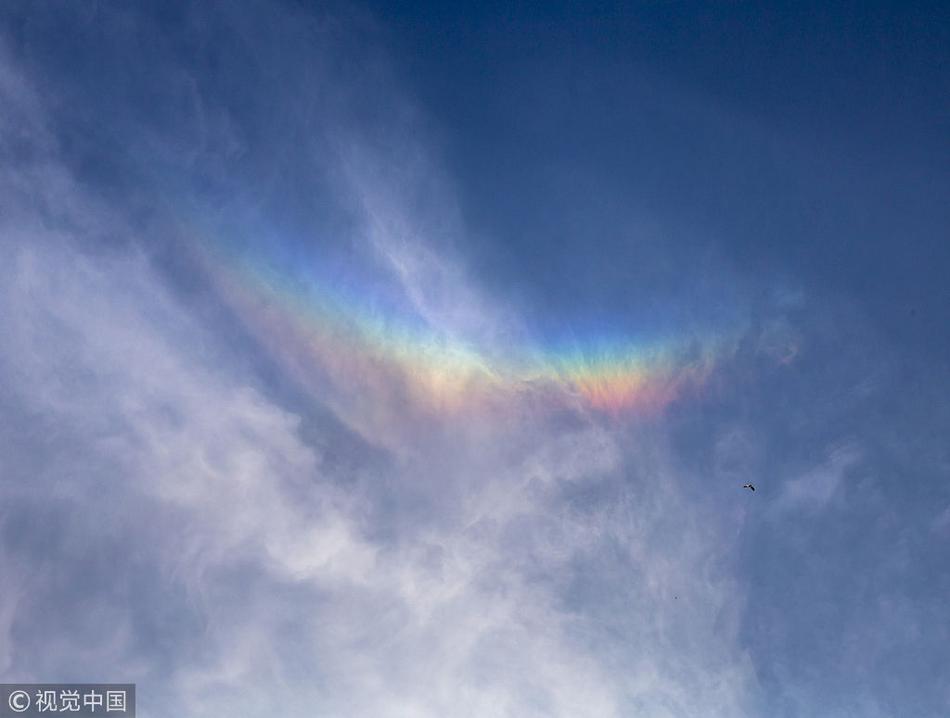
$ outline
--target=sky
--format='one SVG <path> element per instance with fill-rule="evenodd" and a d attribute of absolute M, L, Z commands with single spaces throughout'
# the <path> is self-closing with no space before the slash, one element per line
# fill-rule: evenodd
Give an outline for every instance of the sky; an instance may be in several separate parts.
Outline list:
<path fill-rule="evenodd" d="M 0 7 L 0 681 L 136 683 L 139 716 L 336 718 L 925 717 L 950 716 L 950 368 L 950 13 L 945 3 L 473 3 L 247 1 L 242 3 L 27 2 Z"/>

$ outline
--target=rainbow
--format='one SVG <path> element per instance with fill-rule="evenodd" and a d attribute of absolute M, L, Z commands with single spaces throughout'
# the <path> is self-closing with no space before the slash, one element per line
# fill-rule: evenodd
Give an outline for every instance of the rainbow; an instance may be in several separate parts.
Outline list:
<path fill-rule="evenodd" d="M 568 347 L 544 348 L 518 346 L 492 350 L 436 329 L 409 312 L 398 312 L 370 292 L 361 292 L 302 270 L 303 262 L 284 269 L 271 257 L 213 242 L 203 248 L 200 261 L 241 320 L 298 380 L 326 399 L 346 395 L 346 402 L 363 402 L 365 411 L 373 411 L 372 403 L 388 398 L 392 403 L 424 408 L 439 414 L 465 412 L 475 407 L 503 407 L 515 402 L 548 402 L 564 407 L 580 407 L 618 416 L 626 413 L 653 414 L 687 393 L 701 388 L 733 342 L 721 333 L 652 343 L 625 341 L 574 343 Z"/>

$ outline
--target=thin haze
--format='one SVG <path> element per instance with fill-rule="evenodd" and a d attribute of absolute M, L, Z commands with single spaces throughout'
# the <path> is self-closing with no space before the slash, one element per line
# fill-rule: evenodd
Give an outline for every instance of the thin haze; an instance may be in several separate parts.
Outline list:
<path fill-rule="evenodd" d="M 949 16 L 938 5 L 666 5 L 456 9 L 450 4 L 315 4 L 291 2 L 7 4 L 0 12 L 0 681 L 136 682 L 140 716 L 396 718 L 950 716 L 950 364 Z"/>

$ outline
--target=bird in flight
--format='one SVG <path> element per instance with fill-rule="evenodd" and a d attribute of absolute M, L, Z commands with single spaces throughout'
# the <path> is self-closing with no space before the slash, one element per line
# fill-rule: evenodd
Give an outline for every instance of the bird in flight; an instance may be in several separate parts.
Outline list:
<path fill-rule="evenodd" d="M 748 489 L 754 492 L 755 490 L 755 486 L 750 483 L 746 483 L 742 488 Z"/>

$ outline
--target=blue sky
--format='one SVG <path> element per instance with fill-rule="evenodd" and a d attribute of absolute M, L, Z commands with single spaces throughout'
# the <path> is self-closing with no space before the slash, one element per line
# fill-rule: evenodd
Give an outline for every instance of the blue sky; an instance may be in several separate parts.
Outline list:
<path fill-rule="evenodd" d="M 240 5 L 53 3 L 3 7 L 0 22 L 0 679 L 11 681 L 136 682 L 141 716 L 527 717 L 726 716 L 930 717 L 950 715 L 950 452 L 950 240 L 948 11 L 938 3 L 545 5 L 246 3 Z"/>

